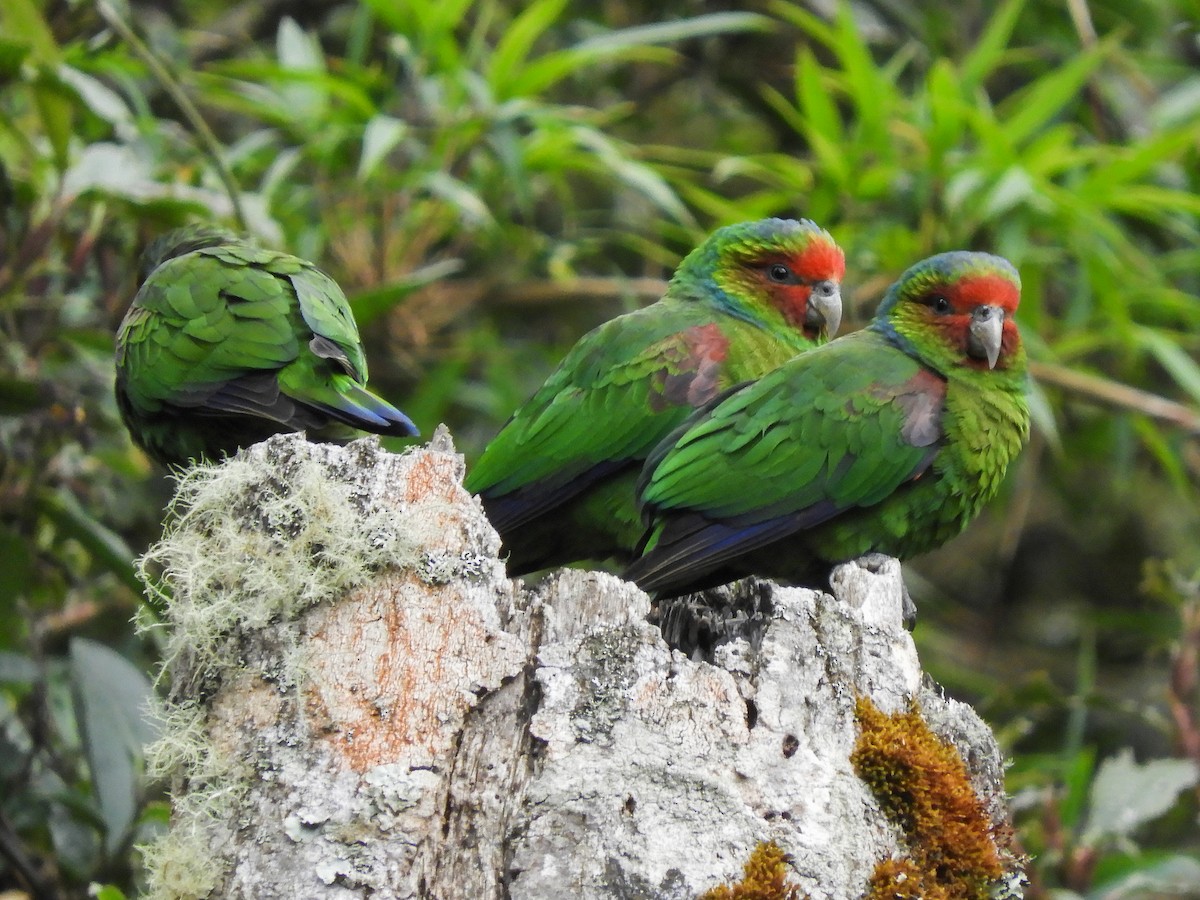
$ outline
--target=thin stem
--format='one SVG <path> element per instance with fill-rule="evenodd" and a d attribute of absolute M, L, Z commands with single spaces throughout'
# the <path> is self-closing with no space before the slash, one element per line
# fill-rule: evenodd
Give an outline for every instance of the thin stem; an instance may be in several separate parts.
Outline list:
<path fill-rule="evenodd" d="M 239 228 L 244 231 L 248 230 L 238 188 L 222 157 L 220 143 L 177 79 L 167 66 L 148 45 L 144 43 L 124 20 L 108 0 L 95 0 L 96 10 L 105 21 L 149 68 L 165 92 L 169 95 L 193 130 L 201 148 L 213 165 L 230 199 L 234 216 Z"/>
<path fill-rule="evenodd" d="M 0 812 L 0 857 L 5 859 L 35 897 L 46 900 L 58 896 L 52 884 L 42 877 L 36 862 L 28 853 L 18 834 L 5 817 Z"/>
<path fill-rule="evenodd" d="M 1112 406 L 1140 413 L 1176 425 L 1193 434 L 1200 434 L 1200 411 L 1144 390 L 1058 365 L 1041 362 L 1030 362 L 1030 371 L 1039 382 L 1055 386 L 1086 398 Z"/>
<path fill-rule="evenodd" d="M 1082 47 L 1086 50 L 1090 50 L 1098 44 L 1098 38 L 1088 5 L 1086 0 L 1066 0 L 1066 4 Z M 1089 104 L 1092 108 L 1097 134 L 1103 139 L 1107 139 L 1105 133 L 1103 100 L 1094 74 L 1088 77 L 1086 89 Z"/>

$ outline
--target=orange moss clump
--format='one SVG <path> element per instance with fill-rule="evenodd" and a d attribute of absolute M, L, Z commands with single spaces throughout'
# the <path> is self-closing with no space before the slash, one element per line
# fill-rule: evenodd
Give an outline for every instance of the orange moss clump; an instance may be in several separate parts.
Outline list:
<path fill-rule="evenodd" d="M 935 887 L 927 894 L 924 885 L 925 880 L 917 864 L 910 859 L 884 859 L 877 865 L 870 880 L 866 900 L 937 900 L 949 900 L 950 896 L 940 887 Z"/>
<path fill-rule="evenodd" d="M 704 893 L 698 900 L 807 900 L 807 895 L 802 895 L 798 886 L 787 883 L 789 857 L 775 842 L 761 842 L 756 847 L 743 867 L 743 879 L 733 885 L 720 885 Z"/>
<path fill-rule="evenodd" d="M 930 731 L 915 705 L 906 712 L 886 716 L 866 697 L 858 698 L 855 713 L 862 731 L 851 757 L 856 773 L 869 787 L 885 812 L 905 833 L 910 859 L 880 861 L 872 877 L 865 900 L 905 900 L 912 897 L 927 900 L 986 900 L 990 886 L 1004 874 L 992 835 L 992 825 L 972 786 L 966 767 L 955 748 Z"/>

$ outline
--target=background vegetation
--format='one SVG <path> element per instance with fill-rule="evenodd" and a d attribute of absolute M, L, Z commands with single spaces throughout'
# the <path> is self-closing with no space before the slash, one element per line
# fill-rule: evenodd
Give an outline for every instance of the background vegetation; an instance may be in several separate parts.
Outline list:
<path fill-rule="evenodd" d="M 1033 856 L 1031 898 L 1200 896 L 1200 830 L 1196 829 L 1200 717 L 1200 9 L 1193 0 L 1009 0 L 1000 4 L 759 0 L 735 12 L 698 0 L 438 0 L 306 2 L 7 0 L 0 8 L 0 885 L 46 896 L 137 891 L 140 841 L 166 821 L 161 789 L 141 773 L 140 748 L 152 731 L 140 714 L 159 645 L 129 623 L 143 602 L 130 561 L 156 538 L 170 483 L 127 441 L 112 401 L 112 334 L 135 289 L 135 256 L 151 237 L 181 222 L 214 217 L 323 265 L 346 287 L 367 337 L 373 384 L 427 429 L 445 420 L 469 459 L 585 329 L 656 296 L 677 259 L 716 225 L 768 215 L 809 216 L 831 229 L 848 252 L 849 329 L 864 322 L 893 276 L 919 257 L 960 246 L 1001 252 L 1019 266 L 1026 286 L 1019 320 L 1036 366 L 1036 432 L 999 501 L 960 540 L 906 568 L 922 617 L 915 634 L 926 666 L 950 691 L 980 708 L 1013 758 L 1010 781 L 1020 840 Z"/>

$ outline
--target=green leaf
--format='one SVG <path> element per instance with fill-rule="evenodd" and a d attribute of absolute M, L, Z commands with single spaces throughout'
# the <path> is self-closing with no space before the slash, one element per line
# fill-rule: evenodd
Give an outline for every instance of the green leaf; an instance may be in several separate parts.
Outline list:
<path fill-rule="evenodd" d="M 702 15 L 677 21 L 656 23 L 615 30 L 588 38 L 569 48 L 548 53 L 533 59 L 528 58 L 532 43 L 561 13 L 562 0 L 547 0 L 527 8 L 507 31 L 488 67 L 488 77 L 498 101 L 520 96 L 536 97 L 564 78 L 600 61 L 623 59 L 665 62 L 671 58 L 667 50 L 655 50 L 655 46 L 716 35 L 768 29 L 772 24 L 770 19 L 755 13 L 724 12 Z"/>
<path fill-rule="evenodd" d="M 1030 174 L 1042 178 L 1054 178 L 1062 173 L 1082 169 L 1090 166 L 1095 157 L 1094 149 L 1077 146 L 1077 129 L 1065 123 L 1046 128 L 1023 148 L 1021 155 L 1021 163 Z"/>
<path fill-rule="evenodd" d="M 632 45 L 627 47 L 615 46 L 572 47 L 548 53 L 531 60 L 507 85 L 502 98 L 535 97 L 543 93 L 563 79 L 577 74 L 600 61 L 611 62 L 616 60 L 667 63 L 674 57 L 670 49 L 639 45 Z"/>
<path fill-rule="evenodd" d="M 1063 447 L 1061 434 L 1058 428 L 1053 406 L 1041 386 L 1035 381 L 1031 379 L 1029 389 L 1028 402 L 1031 421 L 1033 425 L 1055 452 L 1061 452 Z"/>
<path fill-rule="evenodd" d="M 363 133 L 362 148 L 356 175 L 361 182 L 367 180 L 382 161 L 408 134 L 408 124 L 402 120 L 388 115 L 376 115 L 367 122 Z"/>
<path fill-rule="evenodd" d="M 1190 856 L 1174 855 L 1156 859 L 1140 858 L 1134 861 L 1133 870 L 1117 878 L 1100 883 L 1088 894 L 1089 900 L 1148 900 L 1152 898 L 1194 898 L 1200 881 L 1200 860 Z"/>
<path fill-rule="evenodd" d="M 105 844 L 109 854 L 119 849 L 136 814 L 137 779 L 143 747 L 156 736 L 150 717 L 150 704 L 154 691 L 146 676 L 119 654 L 103 645 L 83 638 L 73 638 L 69 647 L 72 688 L 89 767 L 101 815 L 106 829 Z"/>
<path fill-rule="evenodd" d="M 408 274 L 404 279 L 392 282 L 354 295 L 349 300 L 355 319 L 361 329 L 400 304 L 410 295 L 421 287 L 451 275 L 462 269 L 462 260 L 450 259 L 432 263 Z"/>
<path fill-rule="evenodd" d="M 363 0 L 364 4 L 388 29 L 397 34 L 404 34 L 409 33 L 413 25 L 413 14 L 414 8 L 420 5 L 419 0 L 409 3 L 399 4 L 392 0 Z"/>
<path fill-rule="evenodd" d="M 858 28 L 849 4 L 840 4 L 836 21 L 836 44 L 834 48 L 844 69 L 848 88 L 857 112 L 862 136 L 873 146 L 888 146 L 889 137 L 884 126 L 884 102 L 896 94 L 894 79 L 885 77 L 875 62 Z"/>
<path fill-rule="evenodd" d="M 1115 153 L 1097 161 L 1088 176 L 1088 185 L 1083 189 L 1094 188 L 1100 196 L 1106 197 L 1121 191 L 1125 185 L 1157 174 L 1157 170 L 1165 165 L 1177 163 L 1181 157 L 1196 141 L 1195 128 L 1179 128 L 1151 134 L 1130 146 L 1115 147 Z"/>
<path fill-rule="evenodd" d="M 527 63 L 534 44 L 560 16 L 569 0 L 535 0 L 526 5 L 524 9 L 506 28 L 488 63 L 486 77 L 497 100 L 509 99 L 515 94 L 510 90 Z"/>
<path fill-rule="evenodd" d="M 296 21 L 289 16 L 284 16 L 280 21 L 276 39 L 276 55 L 282 68 L 310 72 L 325 71 L 325 59 L 317 39 L 302 29 Z"/>
<path fill-rule="evenodd" d="M 74 118 L 74 99 L 71 94 L 57 78 L 50 74 L 48 69 L 43 69 L 32 84 L 33 95 L 44 128 L 53 150 L 55 164 L 60 172 L 66 170 L 69 162 L 69 150 Z"/>
<path fill-rule="evenodd" d="M 1053 118 L 1063 112 L 1066 107 L 1077 100 L 1085 84 L 1108 54 L 1107 43 L 1078 54 L 1064 65 L 1040 77 L 1025 89 L 1018 92 L 1006 101 L 1005 108 L 1015 110 L 1012 115 L 1004 119 L 1004 129 L 1013 145 L 1018 145 L 1036 134 Z"/>
<path fill-rule="evenodd" d="M 302 152 L 300 148 L 293 147 L 278 152 L 264 173 L 259 186 L 259 194 L 274 201 L 278 192 L 282 191 L 285 197 L 290 191 L 292 185 L 289 179 L 297 167 L 302 161 Z"/>
<path fill-rule="evenodd" d="M 799 28 L 830 49 L 836 48 L 837 41 L 834 30 L 820 18 L 796 3 L 773 1 L 768 5 L 771 12 Z"/>
<path fill-rule="evenodd" d="M 998 219 L 1019 206 L 1045 207 L 1045 202 L 1028 172 L 1020 166 L 1011 166 L 1001 177 L 988 193 L 983 205 L 983 216 L 988 219 Z"/>
<path fill-rule="evenodd" d="M 621 29 L 589 38 L 576 45 L 575 49 L 581 50 L 613 52 L 637 46 L 672 43 L 709 36 L 752 31 L 769 31 L 773 24 L 770 19 L 757 13 L 739 12 L 718 12 L 675 21 L 654 23 Z"/>
<path fill-rule="evenodd" d="M 15 80 L 19 73 L 22 64 L 32 51 L 28 43 L 2 36 L 0 40 L 0 86 Z"/>
<path fill-rule="evenodd" d="M 1158 219 L 1167 212 L 1176 211 L 1194 215 L 1200 215 L 1200 196 L 1187 190 L 1178 190 L 1147 184 L 1131 185 L 1113 193 L 1109 200 L 1109 204 L 1114 210 L 1128 212 L 1153 221 Z"/>
<path fill-rule="evenodd" d="M 70 66 L 62 65 L 57 68 L 56 73 L 63 82 L 75 91 L 86 106 L 97 116 L 115 126 L 132 126 L 134 116 L 120 95 L 92 76 Z"/>
<path fill-rule="evenodd" d="M 1024 6 L 1025 0 L 1007 0 L 995 13 L 984 32 L 971 50 L 963 60 L 960 68 L 963 93 L 968 95 L 994 71 L 1009 46 L 1016 23 Z"/>
<path fill-rule="evenodd" d="M 606 136 L 598 130 L 580 126 L 571 130 L 578 144 L 594 152 L 602 164 L 622 182 L 642 195 L 657 207 L 677 220 L 686 224 L 694 224 L 694 219 L 667 182 L 656 172 L 650 168 L 629 158 Z"/>
<path fill-rule="evenodd" d="M 839 143 L 843 140 L 843 133 L 841 117 L 822 78 L 823 69 L 808 48 L 804 48 L 800 54 L 796 75 L 796 95 L 810 131 L 821 136 L 830 142 Z"/>
<path fill-rule="evenodd" d="M 465 65 L 465 61 L 454 50 L 457 40 L 456 31 L 463 21 L 469 8 L 474 4 L 475 0 L 423 0 L 416 4 L 422 21 L 421 36 L 422 46 L 431 51 L 440 51 L 442 62 Z"/>
<path fill-rule="evenodd" d="M 808 124 L 803 111 L 796 106 L 791 100 L 772 86 L 766 84 L 759 86 L 759 92 L 765 101 L 790 128 L 798 135 L 806 135 L 808 131 Z"/>
<path fill-rule="evenodd" d="M 1174 341 L 1163 333 L 1150 329 L 1145 328 L 1137 330 L 1138 341 L 1172 377 L 1180 387 L 1190 395 L 1196 403 L 1200 403 L 1200 365 Z"/>
<path fill-rule="evenodd" d="M 928 76 L 926 93 L 931 117 L 929 137 L 936 159 L 940 160 L 947 152 L 959 144 L 962 139 L 964 123 L 963 109 L 964 105 L 962 90 L 960 86 L 961 77 L 947 59 L 936 60 Z"/>
<path fill-rule="evenodd" d="M 1132 418 L 1131 424 L 1134 431 L 1141 440 L 1148 453 L 1161 467 L 1170 484 L 1182 494 L 1190 490 L 1188 473 L 1176 450 L 1160 425 L 1152 419 L 1138 416 Z"/>
<path fill-rule="evenodd" d="M 972 206 L 978 202 L 978 193 L 983 187 L 986 181 L 985 175 L 980 169 L 972 167 L 961 170 L 951 177 L 943 192 L 943 201 L 947 210 L 952 213 L 964 211 L 968 206 Z"/>
<path fill-rule="evenodd" d="M 1086 747 L 1072 753 L 1068 748 L 1065 770 L 1062 775 L 1066 790 L 1061 802 L 1060 813 L 1064 824 L 1073 829 L 1081 821 L 1088 796 L 1088 790 L 1095 768 L 1096 751 L 1092 748 Z"/>
<path fill-rule="evenodd" d="M 60 528 L 65 536 L 73 538 L 86 548 L 103 568 L 113 573 L 140 597 L 142 587 L 136 575 L 133 564 L 134 555 L 123 539 L 109 528 L 98 521 L 81 506 L 76 496 L 64 487 L 51 490 L 44 490 L 38 496 L 39 510 Z"/>
<path fill-rule="evenodd" d="M 26 43 L 29 47 L 36 62 L 48 65 L 52 65 L 58 62 L 61 52 L 48 25 L 33 0 L 6 0 L 0 7 L 0 22 L 4 25 L 5 37 L 10 40 Z"/>
<path fill-rule="evenodd" d="M 291 17 L 285 16 L 280 21 L 277 34 L 277 55 L 281 69 L 286 73 L 295 73 L 304 77 L 288 77 L 280 86 L 281 95 L 289 111 L 293 117 L 318 121 L 324 117 L 328 100 L 327 79 L 323 77 L 325 70 L 324 55 L 316 38 L 306 32 Z"/>
<path fill-rule="evenodd" d="M 1200 76 L 1190 76 L 1164 91 L 1150 111 L 1149 116 L 1155 129 L 1168 129 L 1192 123 L 1200 116 Z"/>
<path fill-rule="evenodd" d="M 425 187 L 432 194 L 446 201 L 457 210 L 464 225 L 477 228 L 492 224 L 494 219 L 485 202 L 475 190 L 465 183 L 444 172 L 439 171 L 428 174 L 423 181 Z"/>
<path fill-rule="evenodd" d="M 151 165 L 130 147 L 108 142 L 99 142 L 86 146 L 64 174 L 63 191 L 71 197 L 93 189 L 134 200 L 145 200 L 166 194 L 166 187 L 154 179 Z"/>
<path fill-rule="evenodd" d="M 1174 805 L 1181 792 L 1196 785 L 1200 779 L 1200 772 L 1193 761 L 1180 759 L 1160 759 L 1141 764 L 1134 760 L 1132 748 L 1125 748 L 1117 755 L 1106 759 L 1101 765 L 1092 786 L 1089 816 L 1081 840 L 1086 844 L 1094 846 L 1109 838 L 1127 838 L 1142 825 L 1160 817 Z"/>

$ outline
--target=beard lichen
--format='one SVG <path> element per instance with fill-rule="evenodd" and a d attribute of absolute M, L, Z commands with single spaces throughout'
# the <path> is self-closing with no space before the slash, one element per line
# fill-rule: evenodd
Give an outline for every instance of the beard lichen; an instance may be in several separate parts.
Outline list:
<path fill-rule="evenodd" d="M 859 777 L 868 785 L 882 809 L 904 834 L 909 858 L 882 860 L 876 867 L 865 896 L 866 900 L 917 898 L 925 900 L 984 900 L 1004 873 L 993 835 L 993 825 L 974 789 L 967 768 L 955 747 L 932 732 L 914 704 L 909 710 L 890 715 L 883 713 L 866 696 L 857 698 L 856 717 L 862 731 L 850 759 Z"/>
<path fill-rule="evenodd" d="M 162 538 L 138 563 L 151 603 L 162 609 L 163 661 L 159 681 L 171 673 L 171 694 L 158 713 L 163 723 L 159 740 L 146 751 L 152 773 L 170 781 L 174 789 L 171 830 L 141 848 L 147 872 L 147 899 L 206 898 L 216 889 L 224 869 L 219 853 L 214 852 L 214 837 L 227 828 L 255 774 L 252 761 L 218 748 L 208 736 L 210 723 L 206 700 L 236 672 L 250 669 L 283 692 L 303 679 L 305 668 L 298 617 L 305 609 L 343 594 L 385 567 L 420 566 L 420 547 L 431 525 L 403 520 L 398 511 L 350 485 L 349 469 L 365 466 L 362 458 L 345 455 L 353 448 L 319 450 L 290 435 L 216 465 L 200 465 L 181 473 Z M 269 649 L 247 637 L 272 624 Z M 142 620 L 143 631 L 160 626 Z"/>
<path fill-rule="evenodd" d="M 418 559 L 414 535 L 397 527 L 397 511 L 353 496 L 350 487 L 332 479 L 326 463 L 302 451 L 237 457 L 218 465 L 200 465 L 181 474 L 164 536 L 138 563 L 150 599 L 165 609 L 164 673 L 185 663 L 194 685 L 241 663 L 234 640 L 237 630 L 254 631 L 274 622 L 291 622 L 305 609 L 360 584 L 384 566 L 410 564 Z"/>
<path fill-rule="evenodd" d="M 802 893 L 797 885 L 788 883 L 790 857 L 775 842 L 759 842 L 743 866 L 743 878 L 736 883 L 716 886 L 700 896 L 699 900 L 806 900 L 807 895 Z"/>

